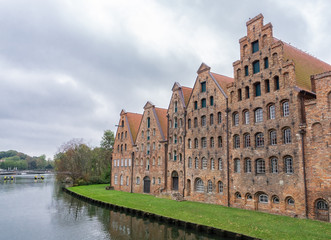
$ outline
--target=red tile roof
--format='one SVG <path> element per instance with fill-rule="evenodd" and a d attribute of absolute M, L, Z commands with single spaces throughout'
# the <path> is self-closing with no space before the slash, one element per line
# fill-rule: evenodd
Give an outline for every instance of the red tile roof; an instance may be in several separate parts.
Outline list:
<path fill-rule="evenodd" d="M 167 139 L 167 109 L 159 108 L 155 107 L 155 111 L 162 129 L 165 139 Z"/>
<path fill-rule="evenodd" d="M 215 73 L 211 72 L 211 74 L 222 88 L 226 93 L 227 88 L 227 84 L 234 82 L 234 79 L 233 78 L 222 75 Z"/>
<path fill-rule="evenodd" d="M 134 144 L 135 143 L 138 131 L 142 118 L 142 114 L 132 113 L 128 112 L 126 115 L 129 122 L 129 126 L 133 140 Z"/>
<path fill-rule="evenodd" d="M 331 70 L 331 65 L 328 64 L 302 51 L 286 43 L 281 41 L 283 43 L 284 55 L 284 63 L 288 60 L 293 60 L 295 66 L 295 70 L 297 86 L 307 90 L 311 91 L 311 83 L 310 76 L 319 73 L 325 72 Z"/>
<path fill-rule="evenodd" d="M 188 87 L 182 87 L 183 97 L 184 95 L 185 106 L 187 107 L 189 99 L 191 95 L 193 89 Z"/>

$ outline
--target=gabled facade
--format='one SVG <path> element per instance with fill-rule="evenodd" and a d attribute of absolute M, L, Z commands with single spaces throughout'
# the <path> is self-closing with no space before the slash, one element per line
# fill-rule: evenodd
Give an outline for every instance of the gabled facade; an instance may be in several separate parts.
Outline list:
<path fill-rule="evenodd" d="M 186 199 L 215 203 L 227 205 L 227 162 L 227 150 L 224 142 L 227 138 L 226 133 L 227 126 L 226 121 L 227 95 L 222 87 L 226 86 L 227 83 L 231 83 L 233 79 L 210 72 L 210 67 L 202 63 L 197 72 L 198 74 L 187 106 L 186 147 L 185 153 L 186 161 Z"/>
<path fill-rule="evenodd" d="M 167 113 L 168 123 L 168 151 L 167 172 L 168 192 L 177 193 L 184 195 L 185 183 L 184 178 L 185 180 L 185 138 L 186 130 L 185 132 L 186 120 L 186 107 L 193 88 L 183 87 L 178 83 L 176 82 L 172 89 L 172 95 L 168 109 Z"/>
<path fill-rule="evenodd" d="M 134 183 L 133 192 L 143 193 L 158 194 L 166 188 L 165 174 L 166 170 L 167 126 L 167 109 L 157 108 L 150 102 L 147 102 L 144 107 L 144 111 L 137 135 L 134 157 L 134 170 L 133 174 L 134 178 Z"/>
<path fill-rule="evenodd" d="M 134 149 L 134 144 L 136 139 L 139 126 L 142 118 L 141 114 L 127 112 L 123 109 L 120 114 L 120 119 L 117 128 L 114 144 L 114 150 L 112 156 L 112 185 L 116 191 L 117 190 L 132 192 L 132 180 L 133 176 L 132 153 Z"/>

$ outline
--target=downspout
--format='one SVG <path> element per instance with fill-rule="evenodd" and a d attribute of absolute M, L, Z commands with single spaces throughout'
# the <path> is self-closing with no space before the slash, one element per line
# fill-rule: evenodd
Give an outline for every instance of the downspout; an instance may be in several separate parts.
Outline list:
<path fill-rule="evenodd" d="M 110 189 L 113 189 L 112 184 L 112 173 L 113 175 L 112 171 L 112 167 L 113 161 L 112 163 L 113 158 L 113 156 L 112 158 L 113 152 L 110 157 Z"/>
<path fill-rule="evenodd" d="M 187 113 L 185 108 L 184 115 L 184 130 L 183 145 L 184 143 L 183 150 L 184 161 L 183 164 L 184 162 L 183 169 L 183 197 L 185 197 L 186 183 L 186 158 L 185 154 L 186 150 L 185 152 L 186 140 L 186 117 Z"/>
<path fill-rule="evenodd" d="M 132 159 L 131 164 L 132 162 L 131 167 L 131 186 L 130 193 L 133 193 L 133 177 L 134 163 L 134 150 L 132 153 Z"/>
<path fill-rule="evenodd" d="M 168 190 L 167 185 L 168 175 L 167 177 L 168 167 L 168 157 L 167 159 L 168 153 L 168 139 L 165 139 L 165 185 L 164 189 L 167 191 Z M 167 138 L 169 138 L 169 114 L 167 114 Z"/>
<path fill-rule="evenodd" d="M 228 106 L 228 98 L 226 98 L 226 139 L 226 151 L 227 159 L 227 204 L 229 208 L 230 206 L 230 175 L 229 160 L 230 156 L 229 155 L 229 114 L 231 110 L 230 109 Z"/>
<path fill-rule="evenodd" d="M 305 205 L 305 215 L 307 219 L 308 217 L 308 200 L 307 181 L 306 176 L 305 149 L 305 145 L 304 139 L 306 132 L 305 128 L 301 128 L 300 132 L 299 132 L 301 136 L 302 154 L 302 158 L 303 174 L 304 191 Z M 304 127 L 306 124 L 306 118 L 305 111 L 304 100 L 305 92 L 302 91 L 298 94 L 300 95 L 301 115 L 301 126 Z"/>

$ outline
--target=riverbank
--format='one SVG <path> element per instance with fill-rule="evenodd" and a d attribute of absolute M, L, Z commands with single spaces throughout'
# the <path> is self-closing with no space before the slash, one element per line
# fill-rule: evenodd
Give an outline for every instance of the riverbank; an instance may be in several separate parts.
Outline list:
<path fill-rule="evenodd" d="M 116 191 L 109 191 L 105 190 L 106 185 L 94 185 L 74 187 L 69 188 L 69 190 L 80 195 L 102 202 L 133 209 L 139 210 L 150 213 L 183 221 L 211 227 L 263 239 L 320 239 L 330 239 L 331 233 L 331 224 L 322 222 L 304 219 L 297 219 L 289 217 L 269 214 L 265 213 L 225 207 L 224 206 L 194 202 L 187 201 L 181 202 L 159 198 L 149 195 Z"/>

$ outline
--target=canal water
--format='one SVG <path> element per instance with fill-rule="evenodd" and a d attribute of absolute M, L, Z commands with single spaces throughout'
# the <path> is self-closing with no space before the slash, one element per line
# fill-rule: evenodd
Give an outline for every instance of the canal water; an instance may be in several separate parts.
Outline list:
<path fill-rule="evenodd" d="M 201 234 L 197 232 L 191 232 L 171 225 L 161 224 L 123 213 L 109 210 L 89 204 L 63 192 L 60 185 L 56 181 L 54 175 L 45 175 L 45 180 L 34 180 L 34 176 L 30 175 L 16 176 L 13 181 L 4 181 L 2 176 L 0 176 L 0 239 L 13 240 L 71 240 L 75 239 L 82 240 L 89 239 L 93 240 L 114 239 L 118 240 L 121 239 L 147 239 L 158 240 L 169 239 L 173 240 L 182 239 L 194 240 L 221 239 L 214 235 L 210 236 Z"/>

